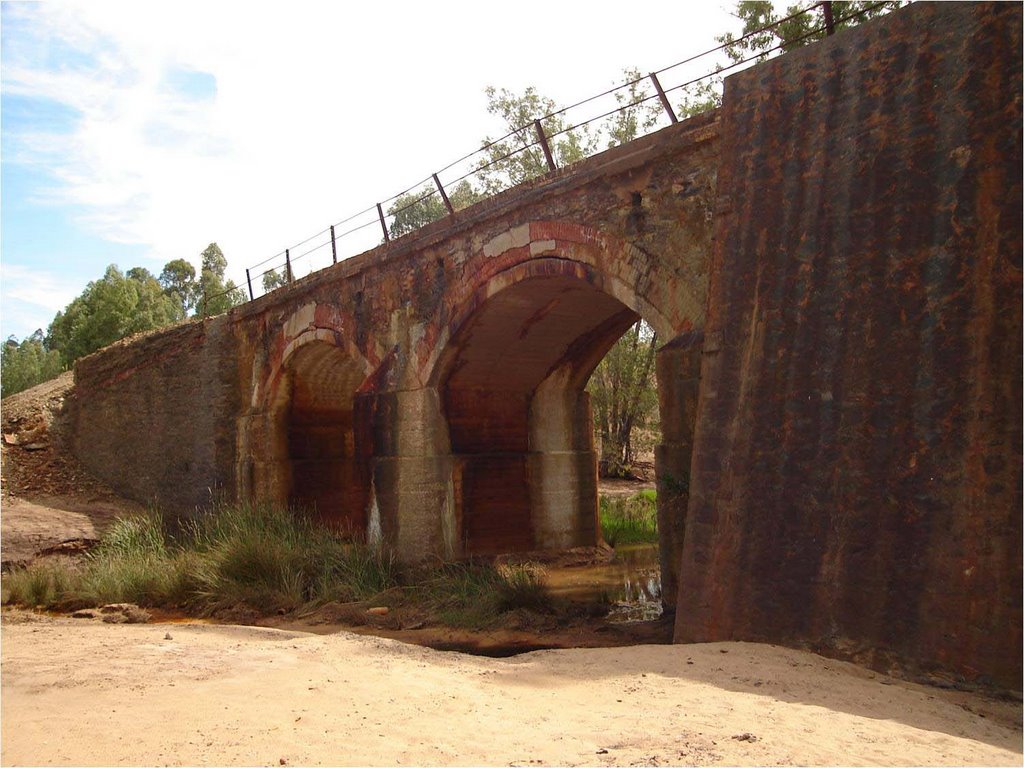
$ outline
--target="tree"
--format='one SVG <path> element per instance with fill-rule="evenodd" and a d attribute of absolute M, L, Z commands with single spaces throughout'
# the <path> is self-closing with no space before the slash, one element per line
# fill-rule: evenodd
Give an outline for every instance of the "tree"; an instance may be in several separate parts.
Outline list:
<path fill-rule="evenodd" d="M 217 244 L 213 241 L 202 253 L 202 262 L 198 290 L 199 301 L 198 312 L 200 316 L 206 317 L 224 313 L 232 307 L 244 303 L 245 295 L 232 280 L 224 281 L 227 264 L 227 259 Z"/>
<path fill-rule="evenodd" d="M 446 216 L 448 212 L 435 186 L 427 185 L 419 190 L 399 196 L 386 212 L 394 218 L 389 228 L 390 237 L 396 238 Z M 448 191 L 449 200 L 456 211 L 463 209 L 483 199 L 484 195 L 478 191 L 466 180 L 462 180 L 452 190 Z"/>
<path fill-rule="evenodd" d="M 762 61 L 775 54 L 784 53 L 820 40 L 826 36 L 823 16 L 820 12 L 800 13 L 804 6 L 790 5 L 783 13 L 776 12 L 772 0 L 739 0 L 732 15 L 744 23 L 738 36 L 728 32 L 715 38 L 718 42 L 726 44 L 725 53 L 733 64 L 752 59 Z M 676 110 L 680 117 L 689 117 L 721 106 L 722 76 L 714 75 L 682 89 L 683 96 Z M 889 12 L 907 4 L 901 0 L 879 3 L 868 0 L 855 0 L 848 2 L 838 1 L 832 3 L 836 30 L 852 27 L 864 21 Z M 795 15 L 792 19 L 781 21 Z"/>
<path fill-rule="evenodd" d="M 69 365 L 79 358 L 128 335 L 161 327 L 180 319 L 180 307 L 175 299 L 165 294 L 159 283 L 146 269 L 135 269 L 128 271 L 133 277 L 123 274 L 116 265 L 109 265 L 102 279 L 90 282 L 82 294 L 71 302 L 63 312 L 58 312 L 49 328 L 45 343 L 47 349 L 59 352 L 64 365 Z"/>
<path fill-rule="evenodd" d="M 181 316 L 183 320 L 195 307 L 198 297 L 198 286 L 196 282 L 196 272 L 194 266 L 186 260 L 180 258 L 168 262 L 164 267 L 158 280 L 165 294 L 175 299 L 181 307 Z"/>
<path fill-rule="evenodd" d="M 554 101 L 537 93 L 533 87 L 527 88 L 521 96 L 510 91 L 489 87 L 485 90 L 488 100 L 487 112 L 500 117 L 511 135 L 499 141 L 493 142 L 485 136 L 484 143 L 485 157 L 478 166 L 485 192 L 490 194 L 547 173 L 549 169 L 541 147 L 536 145 L 538 140 L 533 121 L 539 119 L 557 165 L 562 167 L 581 160 L 596 149 L 597 139 L 586 126 L 575 128 L 567 124 L 562 116 L 543 117 L 559 109 Z"/>
<path fill-rule="evenodd" d="M 0 396 L 4 397 L 24 390 L 55 377 L 64 370 L 59 352 L 45 349 L 43 331 L 39 329 L 20 343 L 12 336 L 4 343 L 0 356 Z"/>
<path fill-rule="evenodd" d="M 720 75 L 694 83 L 682 90 L 683 96 L 676 109 L 678 116 L 684 119 L 719 107 L 721 103 L 722 79 Z"/>
<path fill-rule="evenodd" d="M 727 45 L 725 52 L 734 63 L 754 57 L 761 61 L 769 57 L 773 48 L 781 45 L 780 52 L 786 52 L 825 38 L 823 15 L 814 12 L 798 14 L 803 6 L 795 5 L 788 6 L 784 13 L 777 13 L 771 0 L 741 0 L 737 3 L 734 15 L 743 22 L 743 27 L 738 37 L 727 32 L 715 39 Z M 901 1 L 877 3 L 871 0 L 833 1 L 832 7 L 836 31 L 858 25 L 864 21 L 890 12 L 907 3 Z M 795 15 L 792 19 L 776 24 L 782 20 Z M 750 33 L 749 39 L 742 38 Z M 774 24 L 771 29 L 763 29 Z"/>
<path fill-rule="evenodd" d="M 623 93 L 621 89 L 613 93 L 621 108 L 615 114 L 608 129 L 609 138 L 607 144 L 609 148 L 627 143 L 650 130 L 656 123 L 661 113 L 661 102 L 646 98 L 650 95 L 647 78 L 641 78 L 640 72 L 635 68 L 628 68 L 623 71 L 624 78 L 630 83 Z"/>
<path fill-rule="evenodd" d="M 287 284 L 286 268 L 282 268 L 281 272 L 271 269 L 265 272 L 262 277 L 262 284 L 264 293 L 268 293 Z"/>
<path fill-rule="evenodd" d="M 644 321 L 637 321 L 612 348 L 594 371 L 587 387 L 591 400 L 596 432 L 601 444 L 599 470 L 602 476 L 630 477 L 637 453 L 636 430 L 656 428 L 658 413 L 657 391 L 654 373 L 654 359 L 658 335 Z"/>

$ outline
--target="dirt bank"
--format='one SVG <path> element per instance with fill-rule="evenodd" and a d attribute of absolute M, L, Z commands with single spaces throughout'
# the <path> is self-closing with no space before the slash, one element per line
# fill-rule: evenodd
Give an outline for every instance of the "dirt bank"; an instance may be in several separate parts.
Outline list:
<path fill-rule="evenodd" d="M 800 651 L 743 643 L 542 651 L 502 660 L 439 652 L 380 638 L 340 634 L 321 636 L 261 628 L 208 625 L 111 625 L 4 611 L 2 755 L 3 764 L 126 765 L 567 765 L 762 764 L 1021 765 L 1020 705 L 909 684 Z"/>
<path fill-rule="evenodd" d="M 2 544 L 0 558 L 5 569 L 30 562 L 34 557 L 67 543 L 95 540 L 116 516 L 142 511 L 142 506 L 119 497 L 110 488 L 90 477 L 81 467 L 65 443 L 64 417 L 66 400 L 73 387 L 72 372 L 67 372 L 52 380 L 1 400 L 0 407 L 0 514 Z"/>

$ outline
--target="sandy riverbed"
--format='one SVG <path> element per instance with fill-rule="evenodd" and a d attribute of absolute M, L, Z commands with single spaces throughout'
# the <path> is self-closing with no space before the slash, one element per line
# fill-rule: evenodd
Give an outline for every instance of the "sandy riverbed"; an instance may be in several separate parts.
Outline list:
<path fill-rule="evenodd" d="M 380 638 L 340 634 L 322 636 L 251 627 L 170 624 L 113 625 L 5 611 L 2 632 L 2 764 L 127 765 L 526 765 L 805 764 L 1022 765 L 1021 704 L 905 683 L 847 664 L 788 649 L 740 643 L 542 651 L 503 660 L 444 653 Z"/>

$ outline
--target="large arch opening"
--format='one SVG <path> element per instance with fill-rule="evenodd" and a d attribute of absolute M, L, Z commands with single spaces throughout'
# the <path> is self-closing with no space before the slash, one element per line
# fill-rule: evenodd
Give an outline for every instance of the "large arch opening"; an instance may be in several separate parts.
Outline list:
<path fill-rule="evenodd" d="M 360 426 L 369 422 L 356 394 L 364 379 L 362 368 L 337 346 L 321 340 L 314 340 L 296 349 L 287 359 L 283 369 L 277 397 L 278 422 L 287 462 L 286 500 L 290 507 L 305 511 L 326 525 L 359 538 L 365 536 L 370 488 L 371 461 L 370 430 Z"/>
<path fill-rule="evenodd" d="M 640 318 L 638 313 L 578 274 L 553 273 L 529 276 L 483 300 L 451 340 L 438 382 L 447 419 L 454 464 L 453 486 L 460 551 L 469 555 L 593 545 L 598 541 L 597 467 L 590 400 L 585 388 L 591 373 L 620 336 Z"/>

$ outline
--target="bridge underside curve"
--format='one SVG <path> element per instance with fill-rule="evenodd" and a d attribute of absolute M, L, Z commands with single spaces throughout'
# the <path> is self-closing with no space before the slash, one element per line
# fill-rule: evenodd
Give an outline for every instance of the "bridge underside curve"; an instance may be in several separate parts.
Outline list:
<path fill-rule="evenodd" d="M 593 544 L 597 541 L 596 459 L 589 397 L 583 388 L 595 366 L 623 332 L 639 319 L 635 312 L 583 280 L 566 276 L 530 277 L 492 297 L 482 304 L 453 340 L 439 385 L 451 443 L 456 518 L 462 552 L 474 554 Z"/>
<path fill-rule="evenodd" d="M 280 474 L 285 481 L 278 490 L 292 508 L 307 512 L 328 525 L 361 537 L 366 527 L 370 462 L 363 430 L 357 429 L 361 419 L 360 401 L 354 394 L 364 378 L 360 368 L 337 347 L 320 341 L 301 346 L 288 360 L 273 408 L 284 471 Z"/>

